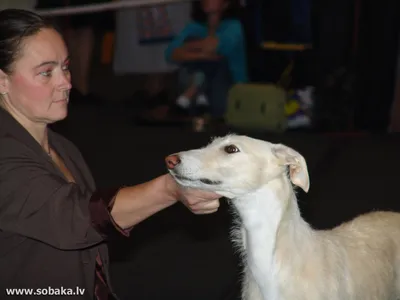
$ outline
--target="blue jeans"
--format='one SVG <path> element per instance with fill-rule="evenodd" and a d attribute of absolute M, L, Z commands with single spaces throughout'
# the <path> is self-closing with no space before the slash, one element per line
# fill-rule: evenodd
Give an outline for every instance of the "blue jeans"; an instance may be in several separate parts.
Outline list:
<path fill-rule="evenodd" d="M 211 61 L 191 62 L 182 64 L 179 73 L 179 88 L 181 92 L 185 91 L 193 82 L 193 75 L 200 79 L 201 77 L 205 80 L 199 80 L 198 89 L 198 94 L 204 94 L 207 98 L 209 102 L 209 112 L 212 117 L 219 118 L 224 116 L 226 109 L 229 91 L 233 83 L 227 61 L 223 59 L 218 61 Z M 193 100 L 190 109 L 191 114 L 196 112 L 196 106 Z M 199 76 L 194 74 L 201 73 L 204 75 Z"/>

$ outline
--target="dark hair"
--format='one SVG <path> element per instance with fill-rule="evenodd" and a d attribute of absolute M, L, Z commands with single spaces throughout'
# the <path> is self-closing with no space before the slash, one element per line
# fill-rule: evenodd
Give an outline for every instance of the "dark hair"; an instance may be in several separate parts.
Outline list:
<path fill-rule="evenodd" d="M 240 1 L 238 0 L 225 0 L 228 4 L 228 6 L 224 12 L 221 18 L 222 19 L 241 19 L 241 13 L 240 15 L 241 10 Z M 192 20 L 198 22 L 203 23 L 207 21 L 207 15 L 203 10 L 201 6 L 201 1 L 197 0 L 192 2 L 191 15 Z"/>
<path fill-rule="evenodd" d="M 12 73 L 12 68 L 13 64 L 19 57 L 24 39 L 34 35 L 44 28 L 56 28 L 50 21 L 35 13 L 30 11 L 19 9 L 6 9 L 0 11 L 0 69 L 4 72 L 8 74 Z"/>

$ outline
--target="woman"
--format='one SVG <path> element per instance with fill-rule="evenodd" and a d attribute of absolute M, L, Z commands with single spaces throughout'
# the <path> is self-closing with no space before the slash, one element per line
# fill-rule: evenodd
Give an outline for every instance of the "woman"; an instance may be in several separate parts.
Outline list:
<path fill-rule="evenodd" d="M 234 0 L 200 0 L 200 7 L 196 7 L 197 1 L 194 5 L 193 16 L 194 21 L 188 24 L 184 29 L 170 44 L 165 53 L 167 61 L 178 63 L 181 67 L 181 83 L 185 86 L 185 90 L 177 100 L 177 106 L 184 112 L 189 113 L 195 98 L 195 103 L 202 107 L 210 105 L 210 112 L 213 117 L 220 118 L 224 116 L 228 92 L 233 83 L 242 83 L 248 81 L 245 45 L 245 40 L 241 23 L 234 15 L 238 7 Z"/>
<path fill-rule="evenodd" d="M 107 241 L 114 232 L 128 235 L 131 228 L 149 216 L 179 201 L 185 204 L 194 214 L 214 213 L 219 207 L 219 196 L 209 192 L 181 189 L 168 174 L 140 185 L 106 190 L 96 189 L 90 172 L 78 149 L 70 142 L 49 129 L 47 125 L 66 118 L 71 76 L 68 68 L 69 60 L 66 46 L 61 36 L 52 25 L 34 13 L 22 10 L 9 9 L 0 12 L 0 224 L 0 282 L 1 294 L 12 288 L 32 288 L 44 294 L 46 288 L 58 289 L 62 293 L 84 289 L 84 295 L 77 295 L 76 299 L 111 299 L 115 296 L 109 283 Z"/>

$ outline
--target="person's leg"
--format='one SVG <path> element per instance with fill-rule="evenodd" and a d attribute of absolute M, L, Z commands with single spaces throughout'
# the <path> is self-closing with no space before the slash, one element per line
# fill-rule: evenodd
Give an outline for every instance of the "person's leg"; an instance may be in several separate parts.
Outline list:
<path fill-rule="evenodd" d="M 191 69 L 184 65 L 178 70 L 178 85 L 179 95 L 176 101 L 175 105 L 176 105 L 175 109 L 180 113 L 189 114 L 192 112 L 192 107 L 193 107 L 192 103 L 194 98 L 197 93 L 198 89 L 195 79 L 195 73 Z"/>
<path fill-rule="evenodd" d="M 191 103 L 193 108 L 193 112 L 202 114 L 208 111 L 208 106 L 209 104 L 207 92 L 207 88 L 209 79 L 214 77 L 219 67 L 219 62 L 211 61 L 209 62 L 206 61 L 202 62 L 195 62 L 185 63 L 184 66 L 185 70 L 191 74 L 190 81 L 187 90 L 182 94 L 191 98 Z"/>
<path fill-rule="evenodd" d="M 181 86 L 180 90 L 182 91 L 176 102 L 177 105 L 184 109 L 189 109 L 192 103 L 193 99 L 196 94 L 198 90 L 195 79 L 195 74 L 191 73 L 188 69 L 184 68 L 182 68 L 179 73 L 179 85 Z"/>
<path fill-rule="evenodd" d="M 220 61 L 204 62 L 196 62 L 183 64 L 179 72 L 179 85 L 182 92 L 177 100 L 177 106 L 179 111 L 191 114 L 192 115 L 201 115 L 208 112 L 215 118 L 222 118 L 225 112 L 227 99 L 229 90 L 232 85 L 232 82 L 228 65 L 224 59 Z"/>
<path fill-rule="evenodd" d="M 196 71 L 194 75 L 194 84 L 196 87 L 197 94 L 196 95 L 196 101 L 195 103 L 198 108 L 198 106 L 202 106 L 204 107 L 208 106 L 208 101 L 205 93 L 206 85 L 206 76 L 204 72 L 202 71 Z"/>
<path fill-rule="evenodd" d="M 210 107 L 210 111 L 211 117 L 219 119 L 224 117 L 226 110 L 228 98 L 229 91 L 233 84 L 233 82 L 229 68 L 228 63 L 224 60 L 220 60 L 217 64 L 213 74 L 211 75 L 207 81 L 207 88 L 206 93 L 209 103 Z"/>

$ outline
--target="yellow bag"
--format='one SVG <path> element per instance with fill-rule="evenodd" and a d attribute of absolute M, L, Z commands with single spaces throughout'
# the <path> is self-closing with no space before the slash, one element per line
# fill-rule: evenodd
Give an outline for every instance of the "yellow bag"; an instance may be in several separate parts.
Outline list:
<path fill-rule="evenodd" d="M 285 131 L 287 127 L 287 123 L 285 110 L 286 94 L 285 90 L 273 84 L 237 84 L 231 88 L 228 98 L 227 110 L 225 116 L 225 120 L 228 126 L 240 129 L 245 129 L 277 132 L 281 132 Z"/>

